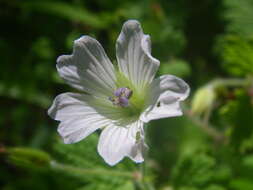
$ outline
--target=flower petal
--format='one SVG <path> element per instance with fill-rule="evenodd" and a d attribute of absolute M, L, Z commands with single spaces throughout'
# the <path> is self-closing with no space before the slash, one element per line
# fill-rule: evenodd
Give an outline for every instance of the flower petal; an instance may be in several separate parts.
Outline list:
<path fill-rule="evenodd" d="M 148 84 L 152 81 L 159 66 L 159 61 L 151 56 L 151 46 L 150 37 L 144 34 L 142 30 L 141 26 L 139 22 L 134 20 L 129 20 L 124 24 L 116 44 L 116 53 L 120 71 L 126 75 L 126 77 L 136 85 L 136 87 L 141 88 Z"/>
<path fill-rule="evenodd" d="M 98 148 L 98 152 L 109 165 L 114 165 L 118 163 L 120 161 L 126 156 L 130 157 L 135 162 L 139 163 L 144 161 L 143 155 L 144 147 L 147 147 L 146 146 L 144 142 L 144 136 L 141 135 L 141 139 L 137 139 L 138 133 L 142 133 L 143 129 L 143 122 L 139 121 L 137 121 L 126 127 L 119 126 L 113 125 L 107 126 L 102 132 L 99 141 Z"/>
<path fill-rule="evenodd" d="M 58 131 L 61 136 L 62 137 L 65 144 L 70 144 L 78 142 L 86 137 L 98 129 L 105 125 L 104 121 L 96 122 L 96 119 L 99 119 L 95 117 L 94 116 L 93 121 L 89 121 L 85 119 L 79 118 L 81 119 L 73 119 L 61 122 L 58 128 Z"/>
<path fill-rule="evenodd" d="M 98 95 L 102 94 L 111 95 L 111 93 L 115 87 L 115 78 L 114 69 L 112 64 L 106 54 L 103 48 L 98 41 L 88 36 L 84 36 L 74 42 L 73 55 L 64 55 L 60 56 L 57 60 L 57 69 L 61 77 L 66 80 L 67 83 L 76 88 L 83 91 L 93 94 Z"/>
<path fill-rule="evenodd" d="M 141 120 L 144 122 L 148 122 L 152 120 L 169 117 L 178 116 L 182 115 L 182 112 L 180 106 L 180 101 L 182 101 L 188 97 L 190 90 L 189 86 L 183 80 L 171 75 L 163 75 L 152 82 L 150 89 L 151 89 L 151 93 L 149 105 L 145 112 L 141 115 Z"/>
<path fill-rule="evenodd" d="M 61 121 L 60 125 L 58 127 L 58 131 L 64 140 L 64 143 L 68 144 L 77 142 L 83 139 L 96 130 L 100 128 L 109 125 L 110 121 L 98 113 L 95 108 L 91 107 L 87 102 L 89 101 L 90 95 L 85 95 L 74 93 L 65 93 L 57 96 L 54 101 L 51 107 L 49 108 L 48 113 L 53 119 Z"/>

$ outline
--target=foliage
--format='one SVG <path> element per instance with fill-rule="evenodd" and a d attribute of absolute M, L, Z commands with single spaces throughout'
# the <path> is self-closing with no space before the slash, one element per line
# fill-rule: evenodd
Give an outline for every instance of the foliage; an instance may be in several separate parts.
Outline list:
<path fill-rule="evenodd" d="M 216 51 L 219 52 L 222 63 L 225 70 L 229 73 L 235 76 L 239 76 L 252 75 L 253 71 L 253 39 L 251 38 L 241 37 L 237 35 L 227 35 L 220 39 L 219 44 L 219 46 Z"/>
<path fill-rule="evenodd" d="M 224 4 L 226 8 L 225 10 L 225 14 L 223 16 L 228 23 L 230 23 L 226 26 L 226 30 L 232 33 L 236 33 L 241 35 L 242 36 L 248 36 L 252 35 L 253 29 L 253 25 L 252 27 L 253 19 L 252 21 L 253 14 L 251 10 L 252 5 L 253 7 L 253 2 L 250 0 L 245 0 L 240 2 L 235 0 L 224 0 Z"/>

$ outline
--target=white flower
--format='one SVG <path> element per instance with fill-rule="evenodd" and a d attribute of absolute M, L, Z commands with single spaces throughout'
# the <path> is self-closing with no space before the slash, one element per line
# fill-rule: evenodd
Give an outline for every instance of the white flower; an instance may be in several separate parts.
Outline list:
<path fill-rule="evenodd" d="M 182 115 L 180 107 L 180 101 L 184 100 L 189 94 L 189 87 L 183 80 L 171 75 L 166 75 L 153 79 L 159 66 L 159 61 L 151 56 L 151 46 L 150 37 L 144 34 L 138 21 L 130 20 L 124 24 L 116 44 L 116 53 L 118 65 L 118 70 L 113 66 L 99 42 L 88 36 L 84 36 L 74 42 L 74 49 L 72 55 L 62 55 L 57 60 L 57 69 L 61 77 L 71 86 L 81 91 L 81 93 L 64 93 L 57 96 L 47 113 L 54 119 L 60 121 L 58 131 L 66 144 L 78 142 L 86 137 L 98 129 L 102 130 L 99 140 L 98 147 L 98 152 L 108 164 L 114 165 L 120 161 L 126 156 L 138 163 L 144 161 L 143 154 L 147 146 L 144 141 L 144 132 L 143 125 L 151 120 Z"/>

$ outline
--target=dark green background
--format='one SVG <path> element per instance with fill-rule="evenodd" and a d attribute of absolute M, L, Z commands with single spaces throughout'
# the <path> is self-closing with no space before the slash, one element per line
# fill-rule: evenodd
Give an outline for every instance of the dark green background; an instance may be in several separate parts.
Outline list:
<path fill-rule="evenodd" d="M 73 190 L 126 190 L 143 189 L 174 190 L 253 190 L 253 89 L 253 0 L 160 0 L 56 0 L 0 0 L 0 189 L 9 190 L 35 189 L 40 190 L 50 189 Z M 191 97 L 184 103 L 185 117 L 171 118 L 151 122 L 146 128 L 147 136 L 146 140 L 150 148 L 144 166 L 133 163 L 127 158 L 115 167 L 108 167 L 97 153 L 96 148 L 99 132 L 76 144 L 64 145 L 56 132 L 57 123 L 48 117 L 46 111 L 57 94 L 73 90 L 58 77 L 55 66 L 57 57 L 62 54 L 71 54 L 73 41 L 83 35 L 89 35 L 97 39 L 103 46 L 111 60 L 115 61 L 115 43 L 124 22 L 129 19 L 137 19 L 141 23 L 145 33 L 150 35 L 152 40 L 152 55 L 161 61 L 161 66 L 158 74 L 173 74 L 184 79 L 191 86 Z M 202 87 L 220 78 L 225 79 L 225 83 L 217 86 L 214 91 L 216 99 L 201 112 L 193 114 L 191 111 L 194 94 Z M 230 84 L 234 79 L 242 81 L 242 84 Z M 204 102 L 210 98 L 208 94 L 202 98 Z M 145 170 L 143 179 L 141 175 L 141 168 Z"/>

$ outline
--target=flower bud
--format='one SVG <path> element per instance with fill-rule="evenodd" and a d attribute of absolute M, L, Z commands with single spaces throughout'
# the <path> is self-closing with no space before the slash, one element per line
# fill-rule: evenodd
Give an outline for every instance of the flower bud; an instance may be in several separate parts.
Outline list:
<path fill-rule="evenodd" d="M 216 97 L 216 95 L 213 87 L 209 85 L 201 88 L 196 91 L 192 101 L 192 113 L 197 114 L 201 114 L 207 110 L 213 103 Z"/>

